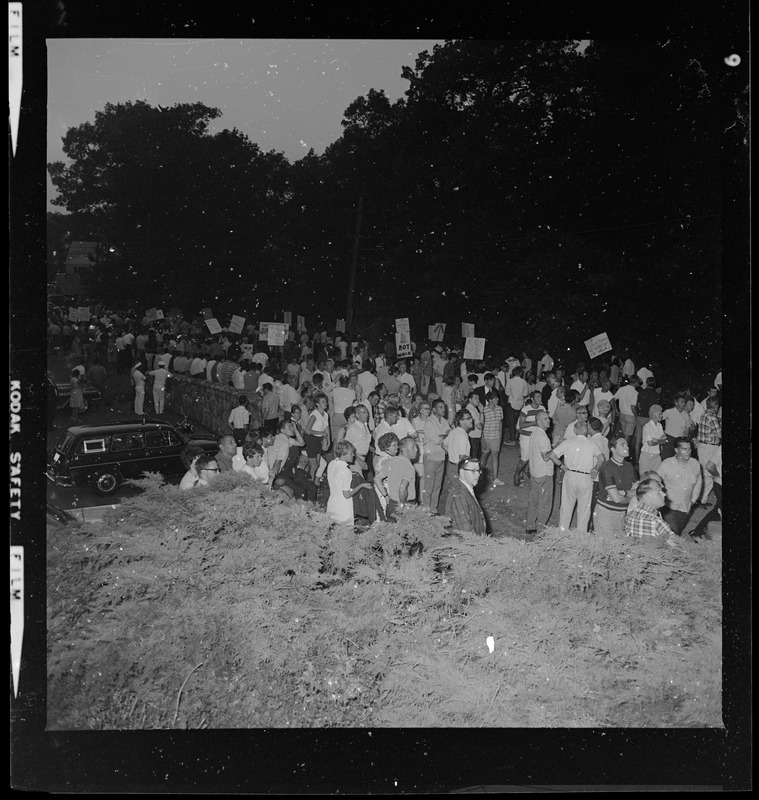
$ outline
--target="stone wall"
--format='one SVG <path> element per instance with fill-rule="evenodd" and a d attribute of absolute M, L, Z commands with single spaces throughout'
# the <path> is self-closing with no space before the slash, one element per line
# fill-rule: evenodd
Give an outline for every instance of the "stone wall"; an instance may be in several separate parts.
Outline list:
<path fill-rule="evenodd" d="M 190 420 L 211 430 L 216 435 L 229 431 L 228 421 L 230 413 L 238 404 L 238 397 L 243 393 L 229 385 L 224 385 L 173 374 L 171 381 L 171 387 L 167 394 L 167 408 L 176 413 L 187 415 Z M 252 429 L 261 425 L 255 421 L 260 420 L 260 396 L 256 395 L 253 399 L 249 397 L 249 407 L 252 417 Z"/>

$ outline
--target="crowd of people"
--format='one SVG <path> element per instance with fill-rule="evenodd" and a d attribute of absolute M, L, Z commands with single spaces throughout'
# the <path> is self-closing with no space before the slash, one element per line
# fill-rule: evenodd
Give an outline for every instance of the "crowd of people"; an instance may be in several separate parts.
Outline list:
<path fill-rule="evenodd" d="M 107 370 L 130 374 L 134 390 L 134 412 L 143 414 L 147 386 L 151 387 L 155 414 L 164 413 L 166 388 L 173 376 L 228 385 L 240 392 L 214 459 L 189 446 L 184 455 L 187 470 L 181 489 L 209 485 L 220 471 L 237 470 L 289 497 L 315 502 L 320 484 L 326 480 L 330 492 L 326 511 L 335 522 L 369 524 L 376 520 L 393 521 L 399 509 L 413 505 L 450 517 L 456 530 L 492 533 L 478 498 L 479 491 L 505 484 L 500 475 L 502 447 L 519 447 L 512 483 L 529 493 L 524 538 L 535 536 L 552 514 L 555 497 L 559 498 L 559 526 L 614 536 L 650 537 L 672 543 L 685 530 L 692 510 L 714 497 L 713 509 L 692 535 L 704 534 L 706 521 L 721 514 L 721 373 L 701 393 L 684 386 L 664 409 L 660 382 L 648 363 L 637 368 L 629 354 L 599 358 L 568 368 L 554 360 L 547 346 L 534 361 L 528 353 L 474 362 L 463 358 L 462 350 L 436 342 L 412 343 L 412 356 L 398 358 L 392 338 L 378 345 L 325 331 L 312 334 L 290 331 L 284 346 L 271 347 L 259 341 L 258 329 L 252 322 L 240 334 L 209 335 L 201 317 L 190 321 L 177 316 L 158 321 L 107 311 L 93 323 L 73 327 L 50 319 L 50 347 L 82 358 L 72 378 L 72 398 L 92 369 L 105 390 Z"/>

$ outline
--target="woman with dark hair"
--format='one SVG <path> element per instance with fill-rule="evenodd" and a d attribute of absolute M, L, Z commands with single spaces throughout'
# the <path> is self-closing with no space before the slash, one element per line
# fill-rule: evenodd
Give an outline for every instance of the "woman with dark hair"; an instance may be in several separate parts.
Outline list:
<path fill-rule="evenodd" d="M 308 417 L 304 430 L 304 438 L 309 459 L 309 467 L 312 480 L 316 480 L 320 457 L 322 453 L 328 451 L 330 446 L 330 428 L 328 410 L 328 399 L 324 393 L 313 395 L 314 407 Z"/>

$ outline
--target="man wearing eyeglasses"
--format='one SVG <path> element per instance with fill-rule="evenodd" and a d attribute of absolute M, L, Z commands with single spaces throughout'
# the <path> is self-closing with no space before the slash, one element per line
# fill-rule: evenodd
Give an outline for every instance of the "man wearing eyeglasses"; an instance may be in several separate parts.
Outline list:
<path fill-rule="evenodd" d="M 460 532 L 471 532 L 481 535 L 487 535 L 487 523 L 481 507 L 474 493 L 474 488 L 479 480 L 481 473 L 479 460 L 465 456 L 458 463 L 458 479 L 448 495 L 445 505 L 445 516 L 451 517 L 453 530 Z"/>

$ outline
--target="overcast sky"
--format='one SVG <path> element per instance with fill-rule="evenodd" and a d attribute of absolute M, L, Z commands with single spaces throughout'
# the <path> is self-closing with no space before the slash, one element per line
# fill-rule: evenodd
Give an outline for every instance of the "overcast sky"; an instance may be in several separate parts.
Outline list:
<path fill-rule="evenodd" d="M 114 104 L 142 99 L 155 106 L 197 101 L 220 108 L 223 116 L 212 124 L 211 131 L 237 127 L 264 151 L 281 151 L 292 161 L 302 158 L 312 147 L 318 155 L 342 134 L 341 120 L 348 105 L 371 89 L 384 90 L 392 102 L 404 95 L 409 83 L 401 78 L 402 66 L 414 66 L 418 53 L 434 48 L 434 40 L 112 39 L 48 39 L 48 161 L 64 160 L 60 141 L 70 127 L 89 121 L 109 102 Z M 48 198 L 55 194 L 48 177 Z"/>

